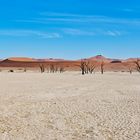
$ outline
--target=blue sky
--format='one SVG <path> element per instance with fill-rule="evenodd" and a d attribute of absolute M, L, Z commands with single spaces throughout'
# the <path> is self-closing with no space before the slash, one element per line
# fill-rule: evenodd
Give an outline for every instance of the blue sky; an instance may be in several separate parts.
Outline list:
<path fill-rule="evenodd" d="M 96 55 L 101 54 L 108 57 L 117 58 L 140 57 L 140 1 L 138 0 L 81 0 L 0 0 L 0 58 L 4 58 L 16 56 L 32 57 L 41 58 L 46 58 L 51 57 L 56 58 L 75 59 L 88 57 Z"/>

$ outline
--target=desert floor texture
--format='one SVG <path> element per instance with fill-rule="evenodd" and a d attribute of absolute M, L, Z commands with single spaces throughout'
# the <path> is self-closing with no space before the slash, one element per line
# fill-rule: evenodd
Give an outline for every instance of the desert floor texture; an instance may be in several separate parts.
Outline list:
<path fill-rule="evenodd" d="M 99 74 L 87 75 L 83 76 L 77 72 L 67 72 L 62 74 L 34 73 L 6 73 L 2 72 L 0 75 L 0 140 L 140 140 L 140 74 L 136 73 L 131 75 L 128 73 L 106 73 L 103 75 Z"/>

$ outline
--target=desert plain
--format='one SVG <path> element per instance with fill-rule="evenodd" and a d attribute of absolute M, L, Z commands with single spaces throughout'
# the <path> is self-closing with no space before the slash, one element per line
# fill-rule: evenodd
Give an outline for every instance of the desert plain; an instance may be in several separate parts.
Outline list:
<path fill-rule="evenodd" d="M 82 76 L 80 72 L 67 72 L 60 74 L 43 73 L 43 74 L 34 72 L 20 73 L 13 73 L 1 72 L 0 75 L 0 140 L 140 140 L 140 74 L 136 72 L 130 75 L 129 73 L 113 72 L 106 72 L 103 76 L 99 73 L 86 75 Z"/>

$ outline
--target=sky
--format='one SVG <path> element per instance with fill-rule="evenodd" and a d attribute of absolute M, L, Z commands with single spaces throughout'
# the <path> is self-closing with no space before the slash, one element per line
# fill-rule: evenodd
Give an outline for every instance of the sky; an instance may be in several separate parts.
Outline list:
<path fill-rule="evenodd" d="M 107 57 L 114 58 L 121 58 L 140 57 L 140 0 L 0 0 L 0 58 L 17 57 L 47 58 L 54 58 L 75 59 L 84 58 L 93 56 L 98 55 L 103 55 Z"/>

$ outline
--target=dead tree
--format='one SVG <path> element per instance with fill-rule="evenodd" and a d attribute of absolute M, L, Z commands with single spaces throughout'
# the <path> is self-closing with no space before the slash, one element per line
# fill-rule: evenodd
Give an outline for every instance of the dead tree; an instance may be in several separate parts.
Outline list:
<path fill-rule="evenodd" d="M 50 67 L 50 73 L 54 73 L 55 72 L 55 68 L 53 64 L 51 64 Z"/>
<path fill-rule="evenodd" d="M 85 70 L 86 66 L 85 67 L 86 62 L 83 60 L 81 60 L 80 66 L 79 66 L 82 72 L 82 76 L 83 75 L 85 74 Z"/>
<path fill-rule="evenodd" d="M 88 74 L 89 72 L 90 66 L 90 62 L 89 61 L 85 61 L 85 73 Z"/>
<path fill-rule="evenodd" d="M 129 67 L 129 73 L 132 74 L 133 70 L 132 71 L 132 67 Z"/>
<path fill-rule="evenodd" d="M 134 62 L 136 66 L 136 69 L 139 73 L 140 71 L 140 59 L 138 59 L 135 61 Z"/>
<path fill-rule="evenodd" d="M 96 65 L 88 60 L 88 62 L 85 58 L 83 61 L 82 59 L 80 65 L 78 65 L 80 68 L 82 72 L 82 75 L 86 74 L 90 74 L 88 73 L 92 74 L 94 71 L 96 67 Z"/>
<path fill-rule="evenodd" d="M 28 71 L 26 70 L 28 69 L 24 68 L 24 72 Z"/>
<path fill-rule="evenodd" d="M 126 67 L 128 67 L 128 71 L 131 75 L 133 71 L 132 65 L 130 64 Z"/>
<path fill-rule="evenodd" d="M 40 67 L 39 65 L 41 73 L 44 73 L 45 72 L 45 68 L 43 64 L 40 64 Z"/>
<path fill-rule="evenodd" d="M 96 67 L 96 65 L 94 64 L 90 64 L 89 67 L 89 69 L 88 69 L 91 75 L 93 73 Z"/>
<path fill-rule="evenodd" d="M 104 66 L 105 64 L 103 60 L 101 63 L 101 74 L 104 74 Z"/>
<path fill-rule="evenodd" d="M 85 73 L 88 74 L 88 73 L 92 74 L 94 71 L 96 67 L 96 66 L 92 61 L 90 62 L 91 61 L 86 61 L 85 64 Z"/>
<path fill-rule="evenodd" d="M 65 71 L 63 66 L 60 66 L 59 70 L 61 74 L 62 73 Z"/>

